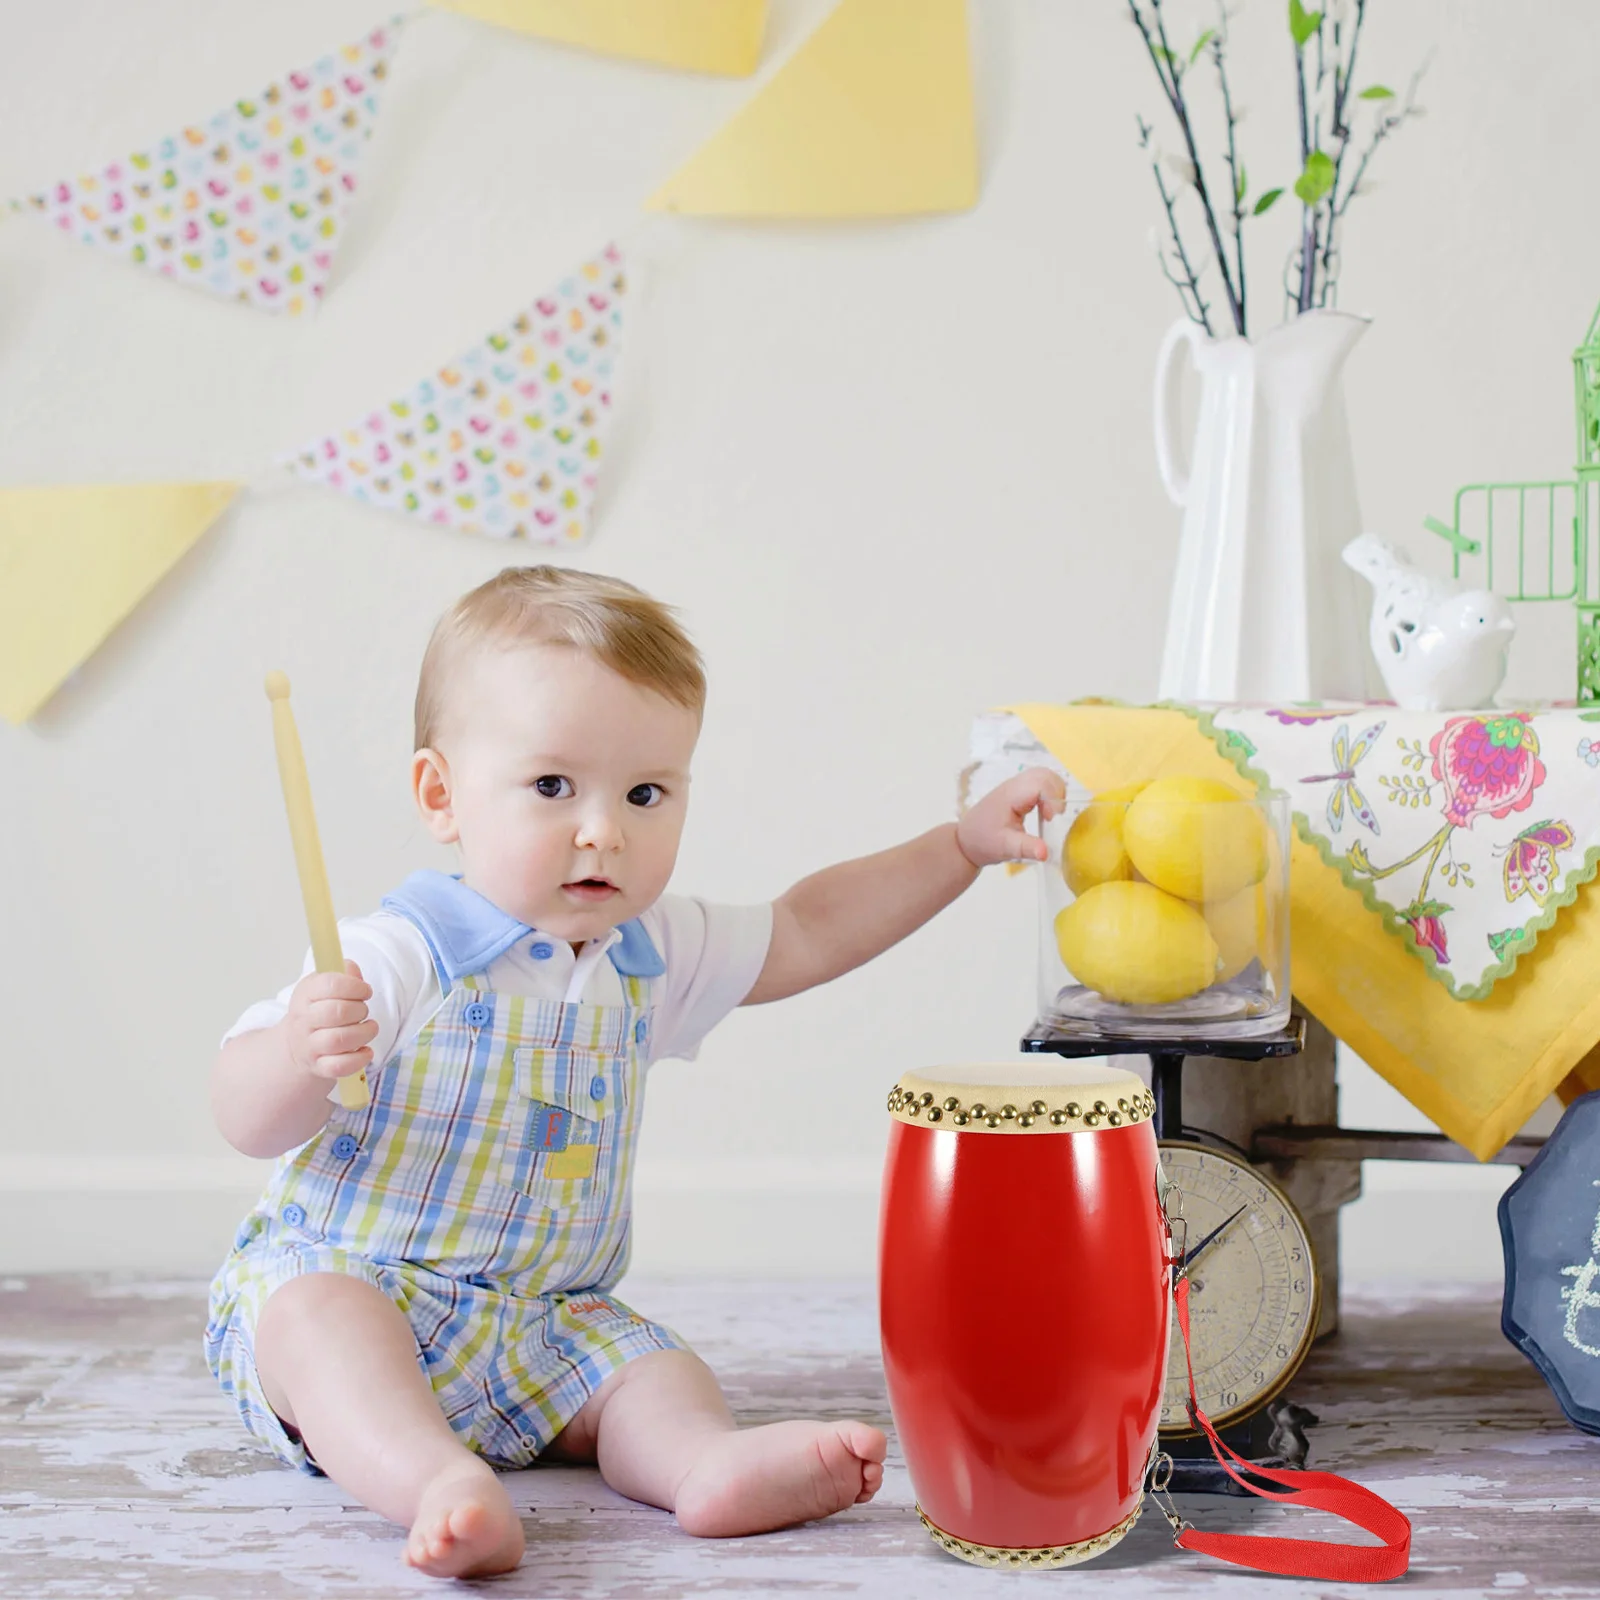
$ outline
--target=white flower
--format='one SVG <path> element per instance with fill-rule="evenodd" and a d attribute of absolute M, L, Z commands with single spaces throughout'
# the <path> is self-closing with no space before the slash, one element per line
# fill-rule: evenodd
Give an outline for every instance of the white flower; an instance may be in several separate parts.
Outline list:
<path fill-rule="evenodd" d="M 1161 157 L 1174 173 L 1186 184 L 1192 187 L 1198 187 L 1198 177 L 1194 165 L 1184 157 L 1163 152 Z"/>

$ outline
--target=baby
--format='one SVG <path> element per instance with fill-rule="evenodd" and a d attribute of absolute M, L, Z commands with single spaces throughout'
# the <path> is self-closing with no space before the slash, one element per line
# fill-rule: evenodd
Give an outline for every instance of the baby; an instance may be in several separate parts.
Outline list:
<path fill-rule="evenodd" d="M 628 1265 L 632 1172 L 648 1067 L 661 1056 L 687 1057 L 733 1007 L 781 999 L 840 976 L 901 940 L 965 890 L 984 864 L 1045 854 L 1024 821 L 1061 810 L 1062 784 L 1042 769 L 1013 777 L 954 824 L 804 879 L 768 907 L 724 907 L 664 894 L 678 851 L 705 694 L 701 658 L 667 609 L 625 582 L 564 568 L 510 568 L 461 599 L 437 626 L 424 656 L 416 702 L 412 794 L 429 833 L 459 850 L 459 875 L 416 871 L 371 915 L 341 922 L 346 973 L 306 975 L 272 1001 L 251 1007 L 225 1038 L 211 1081 L 215 1119 L 232 1146 L 278 1163 L 212 1286 L 206 1358 L 251 1433 L 285 1462 L 329 1476 L 366 1505 L 410 1529 L 405 1560 L 440 1577 L 492 1574 L 518 1565 L 524 1530 L 495 1471 L 549 1461 L 593 1463 L 620 1494 L 672 1511 L 689 1534 L 730 1537 L 783 1527 L 870 1500 L 882 1481 L 885 1436 L 862 1422 L 795 1421 L 738 1429 L 713 1374 L 672 1331 L 639 1315 L 609 1293 Z M 366 1071 L 371 1104 L 341 1106 L 333 1081 Z"/>

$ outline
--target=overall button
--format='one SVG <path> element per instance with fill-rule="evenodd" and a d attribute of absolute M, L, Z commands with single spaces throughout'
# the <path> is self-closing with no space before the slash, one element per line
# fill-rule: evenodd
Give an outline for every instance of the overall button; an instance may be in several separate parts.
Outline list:
<path fill-rule="evenodd" d="M 549 942 L 539 941 L 530 946 L 529 953 L 532 958 L 539 961 L 549 960 L 554 955 L 554 948 Z"/>
<path fill-rule="evenodd" d="M 337 1137 L 332 1146 L 332 1152 L 339 1160 L 348 1160 L 357 1154 L 359 1150 L 358 1141 L 351 1135 L 347 1133 Z"/>
<path fill-rule="evenodd" d="M 597 1075 L 590 1081 L 589 1090 L 591 1098 L 597 1102 L 605 1099 L 607 1091 L 607 1082 L 604 1076 Z"/>
<path fill-rule="evenodd" d="M 648 1019 L 640 1018 L 636 1023 L 634 1030 L 634 1037 L 637 1043 L 642 1045 L 647 1037 L 649 1028 Z"/>
<path fill-rule="evenodd" d="M 463 1011 L 464 1018 L 469 1027 L 478 1028 L 485 1026 L 490 1020 L 492 1015 L 492 1009 L 489 1004 L 479 1001 L 475 1001 L 468 1004 Z"/>
<path fill-rule="evenodd" d="M 292 1202 L 283 1207 L 281 1214 L 283 1222 L 292 1228 L 299 1228 L 305 1223 L 306 1213 L 303 1207 L 297 1203 Z"/>

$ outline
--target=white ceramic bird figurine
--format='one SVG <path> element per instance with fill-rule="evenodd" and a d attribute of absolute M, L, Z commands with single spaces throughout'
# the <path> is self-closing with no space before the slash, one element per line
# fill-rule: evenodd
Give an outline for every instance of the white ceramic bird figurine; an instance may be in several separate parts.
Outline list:
<path fill-rule="evenodd" d="M 1431 711 L 1489 708 L 1505 676 L 1507 652 L 1516 625 L 1507 600 L 1487 590 L 1468 590 L 1418 571 L 1404 554 L 1368 532 L 1344 547 L 1343 561 L 1373 585 L 1374 601 L 1369 628 L 1369 641 L 1390 695 L 1401 708 Z"/>

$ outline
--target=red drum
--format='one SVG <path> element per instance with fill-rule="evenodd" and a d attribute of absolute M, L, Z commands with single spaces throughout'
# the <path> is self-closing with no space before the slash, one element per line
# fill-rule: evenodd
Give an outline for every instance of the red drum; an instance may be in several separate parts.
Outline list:
<path fill-rule="evenodd" d="M 1170 1295 L 1151 1096 L 1139 1078 L 1122 1069 L 1039 1056 L 902 1077 L 888 1099 L 892 1118 L 880 1224 L 880 1318 L 889 1399 L 925 1526 L 945 1551 L 981 1565 L 1065 1567 L 1103 1553 L 1124 1537 L 1139 1515 L 1162 1403 Z"/>

